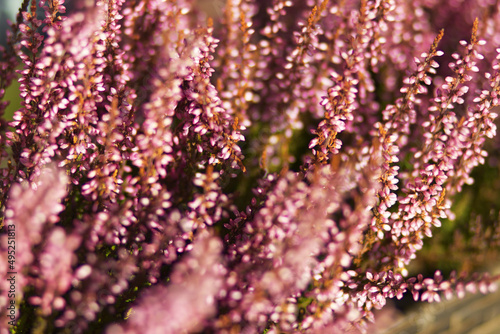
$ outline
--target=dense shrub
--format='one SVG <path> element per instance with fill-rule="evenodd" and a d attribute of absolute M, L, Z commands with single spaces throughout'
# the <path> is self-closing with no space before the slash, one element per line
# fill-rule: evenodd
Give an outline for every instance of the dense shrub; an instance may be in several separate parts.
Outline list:
<path fill-rule="evenodd" d="M 478 290 L 484 293 L 493 290 L 496 277 L 471 272 L 483 270 L 489 256 L 464 268 L 453 264 L 416 273 L 410 264 L 439 247 L 475 257 L 474 249 L 498 250 L 498 200 L 466 210 L 451 203 L 470 203 L 463 194 L 495 193 L 499 183 L 491 180 L 469 188 L 477 165 L 485 174 L 498 172 L 497 144 L 493 141 L 500 86 L 500 11 L 487 1 L 403 0 L 326 1 L 230 0 L 213 21 L 191 0 L 81 0 L 67 16 L 63 0 L 25 0 L 8 36 L 8 46 L 2 50 L 0 94 L 6 101 L 6 89 L 18 79 L 21 107 L 9 116 L 6 102 L 2 102 L 0 130 L 0 198 L 2 230 L 0 272 L 1 333 L 102 333 L 335 333 L 363 327 L 391 299 L 402 299 L 406 293 L 418 300 L 431 302 Z M 441 246 L 431 243 L 442 224 L 448 226 L 440 236 Z"/>

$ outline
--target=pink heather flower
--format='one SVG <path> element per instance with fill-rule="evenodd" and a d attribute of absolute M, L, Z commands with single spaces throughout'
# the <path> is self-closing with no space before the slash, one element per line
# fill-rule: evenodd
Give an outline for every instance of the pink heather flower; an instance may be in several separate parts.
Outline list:
<path fill-rule="evenodd" d="M 6 297 L 7 287 L 7 271 L 17 271 L 16 290 L 21 297 L 24 287 L 32 283 L 29 277 L 29 266 L 35 261 L 41 261 L 31 250 L 46 238 L 46 231 L 54 230 L 53 225 L 59 221 L 58 215 L 64 208 L 62 201 L 66 194 L 67 178 L 65 173 L 52 166 L 42 169 L 40 177 L 36 177 L 31 184 L 25 181 L 21 184 L 14 184 L 11 189 L 5 212 L 4 226 L 14 226 L 16 236 L 15 241 L 16 254 L 14 264 L 14 270 L 9 269 L 4 265 L 0 274 L 2 278 L 2 297 L 0 301 L 4 311 L 8 301 Z M 7 247 L 7 235 L 2 235 L 2 254 L 6 257 Z M 6 318 L 5 313 L 1 313 L 4 318 Z"/>
<path fill-rule="evenodd" d="M 322 163 L 328 160 L 330 155 L 338 153 L 343 142 L 336 137 L 347 128 L 350 131 L 355 131 L 350 124 L 367 120 L 359 117 L 355 119 L 354 112 L 355 108 L 362 108 L 367 105 L 368 95 L 374 91 L 373 83 L 368 72 L 369 65 L 376 67 L 377 63 L 376 51 L 385 42 L 385 38 L 379 38 L 379 34 L 387 29 L 387 20 L 392 20 L 391 12 L 395 8 L 390 2 L 382 3 L 374 1 L 365 1 L 358 12 L 352 12 L 352 27 L 343 27 L 351 40 L 345 49 L 340 49 L 340 62 L 343 66 L 342 70 L 331 72 L 331 79 L 332 84 L 327 91 L 328 95 L 323 97 L 320 103 L 325 109 L 324 117 L 314 132 L 316 136 L 309 144 L 309 148 L 314 148 L 313 153 L 317 162 Z M 378 107 L 375 105 L 365 107 L 368 115 L 371 108 Z M 338 8 L 333 7 L 332 11 L 337 12 Z"/>
<path fill-rule="evenodd" d="M 7 304 L 16 302 L 17 332 L 36 331 L 42 323 L 48 331 L 127 333 L 343 333 L 353 329 L 363 330 L 391 300 L 411 294 L 416 301 L 436 302 L 473 292 L 492 292 L 499 277 L 481 273 L 444 276 L 437 268 L 433 277 L 409 273 L 409 264 L 417 259 L 438 227 L 454 218 L 452 202 L 484 190 L 477 185 L 470 187 L 476 166 L 479 172 L 492 168 L 498 157 L 488 141 L 495 138 L 500 76 L 499 66 L 500 14 L 491 1 L 393 0 L 331 1 L 245 0 L 217 1 L 215 14 L 204 13 L 196 0 L 85 0 L 66 7 L 64 0 L 23 1 L 18 17 L 7 34 L 7 45 L 0 50 L 0 224 L 5 228 L 0 236 L 3 258 L 0 262 L 0 334 L 8 332 Z M 462 242 L 495 251 L 500 237 L 497 224 L 483 228 L 478 222 Z M 16 297 L 9 296 L 10 262 L 4 261 L 15 229 Z M 18 78 L 21 106 L 10 115 L 8 88 Z M 495 183 L 491 181 L 483 195 L 494 193 Z M 458 228 L 468 214 L 458 210 Z"/>
<path fill-rule="evenodd" d="M 65 301 L 61 296 L 68 291 L 71 286 L 74 275 L 72 268 L 77 259 L 74 252 L 79 246 L 81 241 L 81 237 L 76 235 L 67 236 L 62 228 L 56 226 L 48 237 L 44 248 L 39 260 L 39 265 L 34 266 L 39 274 L 40 280 L 33 283 L 37 288 L 43 291 L 42 297 L 32 297 L 30 302 L 34 305 L 40 305 L 41 312 L 47 315 L 51 314 L 53 309 L 59 310 L 65 307 Z"/>
<path fill-rule="evenodd" d="M 450 194 L 461 191 L 464 184 L 471 184 L 473 181 L 470 175 L 471 170 L 480 164 L 484 164 L 487 152 L 482 149 L 486 138 L 493 138 L 496 134 L 497 127 L 494 121 L 498 115 L 493 108 L 499 105 L 498 94 L 500 86 L 500 77 L 499 66 L 497 62 L 492 68 L 496 71 L 493 75 L 487 72 L 485 76 L 489 82 L 490 90 L 484 90 L 480 92 L 480 95 L 473 100 L 476 104 L 473 109 L 468 111 L 465 119 L 454 130 L 452 137 L 459 141 L 461 145 L 458 159 L 455 163 L 456 169 L 450 170 L 450 178 L 452 179 L 447 188 Z M 496 60 L 500 59 L 500 49 L 497 49 L 497 53 Z M 486 44 L 485 42 L 480 44 Z"/>
<path fill-rule="evenodd" d="M 253 25 L 252 19 L 258 9 L 254 3 L 246 1 L 233 1 L 227 3 L 226 14 L 222 19 L 226 30 L 225 37 L 219 42 L 220 46 L 217 50 L 217 52 L 221 58 L 214 61 L 214 68 L 223 67 L 224 69 L 217 78 L 217 89 L 220 93 L 223 108 L 229 113 L 234 115 L 244 127 L 250 126 L 251 122 L 247 110 L 252 102 L 256 102 L 259 96 L 253 93 L 254 85 L 254 78 L 256 71 L 253 56 L 258 47 L 251 43 L 251 38 L 255 32 Z"/>
<path fill-rule="evenodd" d="M 216 314 L 216 297 L 221 291 L 225 270 L 221 263 L 220 254 L 222 250 L 222 244 L 220 240 L 207 234 L 199 235 L 196 245 L 188 256 L 180 263 L 176 265 L 169 284 L 165 286 L 157 286 L 146 292 L 132 309 L 130 318 L 123 326 L 113 325 L 106 330 L 108 334 L 132 333 L 176 333 L 197 331 L 202 328 L 205 319 Z"/>

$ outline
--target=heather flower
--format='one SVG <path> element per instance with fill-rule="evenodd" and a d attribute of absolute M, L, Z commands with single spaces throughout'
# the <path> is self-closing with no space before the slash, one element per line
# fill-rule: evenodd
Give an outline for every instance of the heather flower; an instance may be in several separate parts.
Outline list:
<path fill-rule="evenodd" d="M 451 193 L 460 192 L 464 184 L 471 184 L 473 181 L 470 175 L 472 168 L 480 164 L 484 164 L 487 152 L 482 149 L 486 138 L 493 138 L 496 134 L 496 126 L 494 121 L 498 114 L 491 110 L 498 105 L 498 100 L 497 96 L 499 80 L 498 69 L 498 64 L 494 64 L 493 68 L 497 72 L 494 74 L 486 73 L 485 75 L 489 82 L 491 91 L 482 90 L 479 97 L 474 98 L 475 106 L 473 110 L 469 110 L 467 114 L 464 118 L 454 130 L 453 136 L 462 143 L 460 155 L 456 163 L 457 168 L 450 171 L 452 182 L 450 182 L 447 190 Z M 497 53 L 500 51 L 498 48 Z"/>
<path fill-rule="evenodd" d="M 329 155 L 338 153 L 342 143 L 337 137 L 352 121 L 363 122 L 354 118 L 354 109 L 366 106 L 367 97 L 374 89 L 367 67 L 371 66 L 376 67 L 376 50 L 385 39 L 379 37 L 380 32 L 387 29 L 385 20 L 392 20 L 390 13 L 395 7 L 389 2 L 363 1 L 358 13 L 353 12 L 355 25 L 352 29 L 351 43 L 340 54 L 344 67 L 341 72 L 332 72 L 331 76 L 332 86 L 327 90 L 328 96 L 324 97 L 320 104 L 325 108 L 324 118 L 319 124 L 315 132 L 317 138 L 313 139 L 309 145 L 309 149 L 319 145 L 318 149 L 313 150 L 317 163 L 323 163 L 329 159 Z"/>
<path fill-rule="evenodd" d="M 220 58 L 215 62 L 214 66 L 219 66 L 227 69 L 217 76 L 217 89 L 220 93 L 223 108 L 229 113 L 234 115 L 244 127 L 248 127 L 251 123 L 247 110 L 251 102 L 256 100 L 258 96 L 254 95 L 252 91 L 254 87 L 255 66 L 254 53 L 257 47 L 250 42 L 251 38 L 255 31 L 252 27 L 252 16 L 254 16 L 257 9 L 250 1 L 233 1 L 228 3 L 223 19 L 223 23 L 226 30 L 225 38 L 219 42 L 221 47 L 217 49 L 220 54 Z"/>
<path fill-rule="evenodd" d="M 305 287 L 311 278 L 311 271 L 316 262 L 314 255 L 318 253 L 321 248 L 321 240 L 318 233 L 328 225 L 321 224 L 327 203 L 319 201 L 309 196 L 316 196 L 324 198 L 319 192 L 313 193 L 304 183 L 297 180 L 296 176 L 291 174 L 277 183 L 273 192 L 269 194 L 264 207 L 256 214 L 252 224 L 246 224 L 244 231 L 245 236 L 233 246 L 231 251 L 233 259 L 230 267 L 234 267 L 233 272 L 235 276 L 248 273 L 247 282 L 240 282 L 232 288 L 227 301 L 228 305 L 235 309 L 228 314 L 230 318 L 248 322 L 247 329 L 261 327 L 265 324 L 264 320 L 274 311 L 273 305 L 279 305 L 285 302 L 287 296 L 292 295 Z M 302 210 L 317 212 L 318 217 L 311 216 L 311 220 L 303 221 L 296 220 Z M 269 294 L 269 298 L 262 298 L 262 294 Z M 256 250 L 258 254 L 251 254 Z M 246 288 L 247 284 L 251 289 Z"/>
<path fill-rule="evenodd" d="M 23 288 L 32 283 L 29 275 L 31 270 L 30 265 L 41 260 L 32 252 L 33 248 L 41 243 L 46 236 L 47 231 L 53 231 L 52 235 L 57 229 L 53 225 L 59 221 L 58 215 L 64 208 L 62 201 L 66 194 L 66 188 L 67 178 L 65 174 L 53 166 L 41 170 L 41 175 L 30 184 L 26 181 L 21 184 L 16 184 L 11 187 L 9 199 L 5 208 L 4 219 L 5 226 L 13 226 L 17 237 L 15 245 L 16 255 L 13 270 L 19 273 L 16 282 L 16 291 L 22 295 Z M 6 295 L 8 290 L 6 278 L 13 269 L 2 266 L 2 296 L 1 300 L 4 311 L 8 302 Z M 2 253 L 4 257 L 7 252 L 7 235 L 2 235 Z M 60 292 L 66 292 L 68 287 L 62 287 Z M 6 318 L 3 312 L 2 327 Z M 55 269 L 51 266 L 51 270 Z"/>
<path fill-rule="evenodd" d="M 81 237 L 76 235 L 67 236 L 62 228 L 54 228 L 48 237 L 42 254 L 39 260 L 39 266 L 34 266 L 33 270 L 40 275 L 40 284 L 34 283 L 37 288 L 44 291 L 42 297 L 32 297 L 30 302 L 34 305 L 40 305 L 40 309 L 43 314 L 47 315 L 51 314 L 53 308 L 57 310 L 65 307 L 65 301 L 61 296 L 70 288 L 74 275 L 72 267 L 76 261 L 74 252 L 78 247 L 81 241 Z M 80 270 L 80 274 L 77 277 L 82 275 Z"/>
<path fill-rule="evenodd" d="M 449 64 L 457 76 L 445 78 L 446 83 L 442 85 L 442 96 L 437 96 L 429 109 L 429 120 L 421 124 L 426 129 L 425 136 L 424 149 L 415 152 L 414 168 L 411 179 L 404 185 L 406 196 L 399 200 L 400 204 L 398 213 L 391 216 L 395 221 L 392 234 L 397 237 L 401 235 L 408 237 L 400 246 L 402 258 L 395 259 L 395 264 L 399 266 L 413 258 L 412 254 L 422 246 L 422 232 L 428 237 L 432 237 L 431 226 L 441 227 L 441 223 L 439 219 L 447 217 L 449 205 L 443 185 L 448 179 L 448 172 L 452 167 L 453 162 L 457 157 L 458 148 L 452 139 L 448 140 L 451 131 L 456 125 L 457 121 L 456 114 L 452 111 L 455 103 L 459 105 L 465 102 L 461 96 L 467 92 L 468 88 L 465 83 L 471 80 L 470 71 L 477 71 L 475 64 L 475 58 L 482 58 L 474 50 L 475 44 L 484 44 L 477 40 L 477 19 L 474 24 L 470 45 L 465 42 L 460 43 L 466 47 L 466 54 L 463 59 L 457 54 L 453 57 L 458 60 Z M 417 238 L 412 237 L 416 234 Z"/>
<path fill-rule="evenodd" d="M 94 0 L 65 8 L 65 1 L 24 1 L 8 35 L 8 45 L 0 50 L 0 99 L 10 98 L 6 90 L 14 79 L 19 80 L 21 107 L 8 116 L 8 101 L 0 101 L 0 194 L 1 254 L 12 262 L 0 261 L 1 333 L 14 324 L 14 331 L 92 333 L 104 330 L 108 333 L 264 333 L 318 333 L 363 330 L 392 299 L 401 300 L 410 293 L 415 301 L 436 302 L 469 293 L 494 291 L 497 277 L 482 272 L 486 261 L 470 264 L 462 274 L 434 268 L 430 278 L 410 266 L 426 253 L 425 243 L 463 250 L 498 250 L 498 207 L 483 217 L 474 213 L 468 230 L 463 226 L 469 212 L 453 206 L 482 191 L 480 183 L 472 186 L 475 170 L 489 171 L 497 158 L 494 150 L 499 86 L 498 12 L 488 1 L 476 0 L 463 4 L 459 1 L 418 1 L 386 0 L 334 1 L 227 0 L 220 17 L 207 18 L 194 0 Z M 443 237 L 452 226 L 458 231 L 453 245 Z M 16 270 L 15 284 L 7 280 L 13 262 Z M 494 184 L 486 186 L 489 195 L 498 190 Z M 15 257 L 8 245 L 15 240 Z"/>

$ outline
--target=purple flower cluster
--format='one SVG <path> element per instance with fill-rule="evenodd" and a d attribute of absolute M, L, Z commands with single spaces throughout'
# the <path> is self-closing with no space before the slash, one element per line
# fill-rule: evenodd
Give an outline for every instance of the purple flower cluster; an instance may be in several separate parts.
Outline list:
<path fill-rule="evenodd" d="M 487 164 L 487 139 L 495 140 L 500 87 L 500 11 L 486 0 L 469 1 L 470 10 L 460 10 L 461 2 L 433 0 L 288 1 L 228 0 L 221 16 L 211 20 L 192 0 L 84 0 L 67 13 L 63 0 L 25 0 L 7 35 L 8 45 L 0 49 L 0 99 L 6 100 L 6 90 L 17 78 L 21 107 L 8 116 L 8 101 L 0 102 L 0 333 L 199 333 L 342 333 L 355 328 L 364 330 L 367 321 L 376 321 L 373 311 L 386 307 L 387 299 L 401 299 L 408 293 L 417 301 L 437 302 L 470 292 L 493 292 L 498 277 L 479 273 L 443 274 L 441 270 L 426 278 L 411 267 L 425 243 L 456 216 L 451 207 L 466 185 L 473 184 L 473 168 Z M 445 16 L 461 25 L 444 27 Z"/>

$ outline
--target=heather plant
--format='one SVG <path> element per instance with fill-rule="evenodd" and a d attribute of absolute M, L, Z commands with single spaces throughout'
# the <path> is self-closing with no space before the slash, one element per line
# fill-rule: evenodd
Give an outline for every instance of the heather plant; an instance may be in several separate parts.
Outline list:
<path fill-rule="evenodd" d="M 487 273 L 499 250 L 499 162 L 495 120 L 500 88 L 500 10 L 492 1 L 388 0 L 335 1 L 231 0 L 214 4 L 214 18 L 208 17 L 195 0 L 94 0 L 78 2 L 68 14 L 63 0 L 23 0 L 18 16 L 7 32 L 7 46 L 0 49 L 0 222 L 2 226 L 0 273 L 0 333 L 340 333 L 365 329 L 368 322 L 377 322 L 376 311 L 388 306 L 387 301 L 411 296 L 415 301 L 438 302 L 471 292 L 492 292 L 499 277 Z M 21 107 L 10 114 L 7 88 L 18 80 Z"/>

